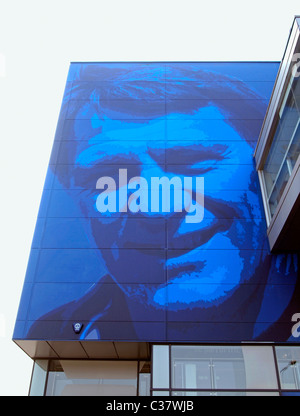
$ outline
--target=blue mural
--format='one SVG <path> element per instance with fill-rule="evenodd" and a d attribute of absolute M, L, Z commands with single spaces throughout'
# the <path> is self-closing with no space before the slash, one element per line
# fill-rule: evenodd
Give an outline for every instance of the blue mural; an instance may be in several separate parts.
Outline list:
<path fill-rule="evenodd" d="M 297 254 L 270 255 L 264 213 L 253 155 L 278 68 L 276 63 L 78 63 L 71 65 L 39 213 L 14 338 L 34 339 L 66 339 L 224 342 L 253 340 L 272 341 L 298 341 L 291 333 L 293 314 L 298 313 Z M 75 334 L 73 324 L 81 323 L 80 332 Z"/>

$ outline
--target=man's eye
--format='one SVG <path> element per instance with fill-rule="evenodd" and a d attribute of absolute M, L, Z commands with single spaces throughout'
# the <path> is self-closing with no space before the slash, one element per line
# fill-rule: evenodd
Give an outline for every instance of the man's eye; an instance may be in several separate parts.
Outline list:
<path fill-rule="evenodd" d="M 214 167 L 210 166 L 205 166 L 199 167 L 188 165 L 167 165 L 169 166 L 167 168 L 168 172 L 180 175 L 189 176 L 200 176 L 205 174 L 215 169 Z"/>
<path fill-rule="evenodd" d="M 81 187 L 85 189 L 96 189 L 96 184 L 99 178 L 104 177 L 110 177 L 115 181 L 117 190 L 119 186 L 119 181 L 120 169 L 126 169 L 128 177 L 129 178 L 136 176 L 140 176 L 141 170 L 141 165 L 127 165 L 115 164 L 113 165 L 99 164 L 88 168 L 90 167 L 82 168 L 76 168 L 74 174 L 75 181 L 75 185 Z"/>
<path fill-rule="evenodd" d="M 191 166 L 195 166 L 198 164 L 208 165 L 212 163 L 216 163 L 222 161 L 228 157 L 228 148 L 226 145 L 218 144 L 207 145 L 201 144 L 197 144 L 186 147 L 182 146 L 175 146 L 171 148 L 166 149 L 166 163 L 173 164 L 185 164 Z"/>

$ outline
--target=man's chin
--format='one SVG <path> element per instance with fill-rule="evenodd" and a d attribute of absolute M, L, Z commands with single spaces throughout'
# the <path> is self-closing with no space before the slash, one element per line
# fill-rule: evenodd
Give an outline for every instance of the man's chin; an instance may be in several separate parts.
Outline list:
<path fill-rule="evenodd" d="M 198 308 L 208 308 L 219 305 L 225 301 L 238 287 L 238 285 L 229 284 L 221 285 L 214 283 L 202 282 L 204 283 L 199 283 L 200 278 L 193 277 L 177 279 L 182 281 L 180 283 L 173 281 L 162 287 L 157 290 L 154 295 L 151 303 L 158 308 L 167 307 L 169 311 L 184 310 Z M 198 282 L 194 283 L 197 278 Z"/>

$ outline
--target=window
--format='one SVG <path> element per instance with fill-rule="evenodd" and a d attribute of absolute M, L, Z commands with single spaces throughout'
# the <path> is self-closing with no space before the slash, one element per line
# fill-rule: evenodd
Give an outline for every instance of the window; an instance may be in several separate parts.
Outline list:
<path fill-rule="evenodd" d="M 152 349 L 152 362 L 140 360 L 59 360 L 55 359 L 45 360 L 36 360 L 34 364 L 30 393 L 31 396 L 43 395 L 52 396 L 137 396 L 255 396 L 300 395 L 300 346 L 270 346 L 262 344 L 220 345 L 177 345 L 154 345 Z"/>
<path fill-rule="evenodd" d="M 280 375 L 281 388 L 288 390 L 300 390 L 300 347 L 276 347 L 276 353 Z"/>
<path fill-rule="evenodd" d="M 157 389 L 162 388 L 169 388 L 169 345 L 163 345 L 159 346 L 153 346 L 153 388 Z"/>
<path fill-rule="evenodd" d="M 140 362 L 139 365 L 139 396 L 150 396 L 150 392 L 151 374 L 151 362 Z"/>
<path fill-rule="evenodd" d="M 279 395 L 279 389 L 273 347 L 261 345 L 239 346 L 220 346 L 178 345 L 164 346 L 153 346 L 153 380 L 152 395 L 195 396 L 214 396 L 233 395 L 237 396 L 262 395 Z"/>
<path fill-rule="evenodd" d="M 43 396 L 44 392 L 47 374 L 48 364 L 48 360 L 36 360 L 34 363 L 30 388 L 30 396 Z"/>
<path fill-rule="evenodd" d="M 244 347 L 234 346 L 230 347 L 226 346 L 222 347 L 204 346 L 172 346 L 172 361 L 171 365 L 172 373 L 172 387 L 186 389 L 211 389 L 215 390 L 222 389 L 227 390 L 272 389 L 277 388 L 276 375 L 274 361 L 271 347 Z"/>

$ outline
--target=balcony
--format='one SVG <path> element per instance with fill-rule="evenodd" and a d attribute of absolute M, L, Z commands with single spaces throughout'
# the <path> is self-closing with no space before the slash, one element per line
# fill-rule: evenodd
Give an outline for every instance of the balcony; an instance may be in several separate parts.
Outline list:
<path fill-rule="evenodd" d="M 280 67 L 255 153 L 255 159 L 260 181 L 268 229 L 267 229 L 271 252 L 294 252 L 300 250 L 300 166 L 300 40 L 300 18 L 296 16 L 282 62 Z"/>

